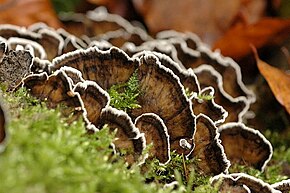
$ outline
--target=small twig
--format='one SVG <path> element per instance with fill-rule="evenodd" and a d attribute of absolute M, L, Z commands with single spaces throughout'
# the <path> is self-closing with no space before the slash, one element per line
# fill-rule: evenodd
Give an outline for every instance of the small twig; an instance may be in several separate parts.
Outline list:
<path fill-rule="evenodd" d="M 184 154 L 182 154 L 182 159 L 183 165 L 184 175 L 187 182 L 188 180 L 188 175 L 186 166 L 184 156 Z"/>

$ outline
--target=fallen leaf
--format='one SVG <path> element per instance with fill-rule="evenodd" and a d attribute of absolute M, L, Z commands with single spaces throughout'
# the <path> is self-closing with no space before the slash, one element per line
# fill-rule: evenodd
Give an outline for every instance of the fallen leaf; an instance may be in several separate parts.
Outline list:
<path fill-rule="evenodd" d="M 290 75 L 283 71 L 275 67 L 274 67 L 259 59 L 257 52 L 254 49 L 254 52 L 257 63 L 258 68 L 263 77 L 265 78 L 269 85 L 275 97 L 280 104 L 285 107 L 285 108 L 289 115 L 290 113 Z"/>
<path fill-rule="evenodd" d="M 239 61 L 252 53 L 251 49 L 250 44 L 254 45 L 258 49 L 267 46 L 276 45 L 282 43 L 286 38 L 290 36 L 290 19 L 282 19 L 264 18 L 257 22 L 258 23 L 248 25 L 239 23 L 227 31 L 224 36 L 220 39 L 214 44 L 213 49 L 220 49 L 222 54 L 230 57 L 237 61 Z"/>
<path fill-rule="evenodd" d="M 5 24 L 12 24 L 22 26 L 28 26 L 34 23 L 38 22 L 42 22 L 46 23 L 50 26 L 56 28 L 57 28 L 61 27 L 61 24 L 57 18 L 57 16 L 54 10 L 50 0 L 27 0 L 23 1 L 17 0 L 0 0 L 0 23 Z"/>
<path fill-rule="evenodd" d="M 142 15 L 147 26 L 150 32 L 154 34 L 160 31 L 168 29 L 173 29 L 179 31 L 190 31 L 198 34 L 203 41 L 210 44 L 222 36 L 227 29 L 234 23 L 242 20 L 251 23 L 256 21 L 264 14 L 267 2 L 264 0 L 233 0 L 229 1 L 225 0 L 187 0 L 183 1 L 169 0 L 132 0 L 137 11 Z"/>

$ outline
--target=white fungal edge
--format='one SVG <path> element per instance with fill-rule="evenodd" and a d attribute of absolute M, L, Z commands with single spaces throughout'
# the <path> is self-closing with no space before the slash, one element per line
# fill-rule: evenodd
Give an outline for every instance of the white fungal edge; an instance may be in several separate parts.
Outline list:
<path fill-rule="evenodd" d="M 140 137 L 145 139 L 144 135 L 140 133 L 139 129 L 136 127 L 131 118 L 125 111 L 116 109 L 116 108 L 109 106 L 107 107 L 102 109 L 101 114 L 108 112 L 112 114 L 118 118 L 119 117 L 123 117 L 128 122 L 131 129 L 131 132 L 135 134 L 135 137 L 133 138 L 128 138 L 131 139 L 138 139 Z M 143 148 L 144 147 L 146 147 L 146 143 L 144 143 L 145 142 L 147 141 L 143 141 Z"/>
<path fill-rule="evenodd" d="M 7 123 L 9 122 L 7 114 L 7 110 L 6 106 L 1 102 L 3 101 L 0 101 L 0 108 L 2 109 L 4 116 L 5 123 L 4 128 L 5 137 L 3 141 L 0 144 L 0 154 L 5 151 L 8 141 L 10 137 L 9 130 L 8 132 L 7 126 L 8 124 Z M 2 95 L 2 91 L 0 91 L 1 93 Z"/>
<path fill-rule="evenodd" d="M 93 40 L 105 40 L 109 41 L 110 39 L 119 38 L 128 38 L 129 40 L 130 36 L 131 36 L 135 34 L 135 35 L 139 35 L 139 36 L 144 42 L 148 41 L 149 38 L 148 37 L 144 38 L 142 35 L 141 37 L 139 33 L 135 31 L 129 32 L 127 30 L 123 29 L 119 29 L 114 31 L 109 31 L 103 34 L 98 35 L 94 38 L 90 38 Z"/>
<path fill-rule="evenodd" d="M 215 60 L 220 64 L 223 66 L 227 67 L 230 66 L 234 68 L 236 73 L 237 80 L 236 80 L 241 89 L 246 93 L 248 101 L 251 103 L 253 103 L 256 101 L 256 97 L 253 91 L 248 89 L 245 85 L 242 80 L 242 75 L 240 66 L 231 58 L 222 56 L 222 55 L 219 50 L 211 51 L 205 44 L 201 44 L 197 49 L 198 51 L 206 53 L 209 57 Z"/>
<path fill-rule="evenodd" d="M 85 41 L 79 38 L 74 35 L 71 34 L 64 29 L 62 28 L 58 28 L 56 32 L 57 32 L 62 39 L 63 39 L 64 43 L 62 50 L 62 52 L 70 41 L 76 49 L 82 49 L 87 47 L 87 44 L 84 42 Z"/>
<path fill-rule="evenodd" d="M 1 24 L 0 27 L 0 33 L 1 35 L 1 30 L 11 30 L 15 31 L 21 35 L 25 36 L 29 36 L 33 39 L 39 39 L 41 35 L 38 34 L 34 32 L 28 30 L 24 27 L 22 27 L 10 24 Z"/>
<path fill-rule="evenodd" d="M 156 56 L 150 52 L 144 51 L 144 55 L 143 56 L 144 60 L 149 60 L 147 59 L 153 58 L 155 60 L 155 64 L 156 64 L 158 68 L 165 72 L 165 73 L 170 75 L 177 83 L 179 85 L 179 89 L 181 89 L 182 95 L 185 101 L 188 103 L 190 112 L 192 117 L 193 121 L 195 121 L 196 116 L 194 115 L 192 107 L 192 103 L 186 95 L 185 90 L 183 86 L 180 81 L 179 77 L 178 76 L 174 74 L 172 70 L 168 68 L 163 66 L 160 62 L 157 56 Z M 192 136 L 189 137 L 193 137 L 195 133 L 195 126 L 193 129 Z M 194 148 L 192 148 L 192 150 L 187 156 L 186 154 L 187 158 L 192 152 Z"/>
<path fill-rule="evenodd" d="M 128 50 L 128 52 L 139 54 L 136 52 L 148 51 L 152 51 L 156 48 L 162 52 L 165 53 L 171 57 L 173 61 L 177 62 L 180 66 L 180 68 L 185 69 L 186 69 L 182 64 L 180 60 L 178 59 L 177 55 L 177 51 L 175 47 L 166 40 L 150 40 L 152 41 L 147 41 L 140 45 L 141 46 L 136 46 L 134 43 L 130 42 L 125 43 L 121 48 L 123 50 Z"/>
<path fill-rule="evenodd" d="M 0 43 L 4 43 L 5 44 L 5 48 L 4 52 L 6 52 L 8 48 L 7 43 L 7 39 L 4 38 L 0 36 Z"/>
<path fill-rule="evenodd" d="M 62 55 L 57 57 L 52 60 L 52 67 L 55 67 L 56 64 L 71 57 L 74 57 L 76 55 L 80 55 L 80 58 L 83 55 L 85 55 L 96 52 L 96 53 L 103 54 L 111 54 L 111 51 L 114 50 L 119 53 L 123 55 L 127 58 L 128 61 L 132 62 L 136 62 L 137 61 L 131 58 L 122 50 L 118 48 L 113 46 L 109 50 L 105 50 L 105 51 L 99 49 L 95 46 L 93 47 L 89 47 L 91 48 L 77 50 L 63 54 Z"/>
<path fill-rule="evenodd" d="M 12 44 L 15 44 L 17 48 L 17 45 L 28 46 L 26 47 L 31 54 L 33 57 L 34 55 L 34 50 L 31 50 L 31 47 L 39 52 L 41 60 L 42 59 L 46 59 L 47 57 L 47 55 L 43 47 L 38 43 L 34 41 L 27 39 L 15 37 L 11 37 L 7 40 L 8 48 L 11 49 L 12 49 Z"/>
<path fill-rule="evenodd" d="M 231 164 L 227 157 L 223 146 L 222 147 L 222 143 L 220 139 L 219 140 L 220 134 L 218 131 L 218 128 L 216 127 L 214 122 L 206 115 L 202 114 L 200 114 L 196 116 L 195 123 L 195 132 L 197 129 L 197 122 L 196 122 L 199 117 L 202 117 L 208 120 L 210 123 L 215 129 L 215 136 L 213 140 L 216 141 L 217 146 L 221 149 L 222 154 L 222 158 L 226 165 L 226 167 L 224 171 L 222 172 L 228 174 L 228 170 L 231 165 Z M 194 137 L 193 138 L 194 140 Z"/>
<path fill-rule="evenodd" d="M 168 183 L 163 186 L 164 191 L 165 190 L 169 190 L 171 192 L 173 189 L 174 191 L 175 186 L 179 186 L 179 185 L 178 181 L 174 181 L 169 183 Z M 186 190 L 184 186 L 180 186 L 182 187 L 178 187 L 178 190 L 181 190 L 181 192 L 186 192 Z"/>
<path fill-rule="evenodd" d="M 110 101 L 110 97 L 108 93 L 99 86 L 96 82 L 88 80 L 83 80 L 83 82 L 79 82 L 74 86 L 73 90 L 76 94 L 76 91 L 75 91 L 77 87 L 80 87 L 86 90 L 89 86 L 96 88 L 100 94 L 106 98 L 107 100 L 106 104 L 104 108 L 105 108 L 109 107 Z M 79 72 L 81 72 L 77 70 L 73 68 L 75 70 Z"/>
<path fill-rule="evenodd" d="M 263 172 L 266 166 L 272 157 L 273 153 L 273 149 L 271 144 L 261 132 L 255 129 L 248 127 L 242 123 L 238 122 L 240 123 L 234 122 L 230 122 L 232 123 L 226 123 L 218 127 L 218 132 L 220 133 L 224 130 L 230 129 L 234 127 L 238 127 L 244 130 L 245 131 L 252 133 L 257 136 L 269 147 L 270 153 L 268 157 L 264 162 L 264 163 L 261 168 L 262 173 Z"/>
<path fill-rule="evenodd" d="M 39 65 L 40 68 L 41 66 L 42 70 L 42 71 L 37 72 L 40 73 L 44 72 L 43 70 L 47 65 L 48 71 L 51 71 L 51 65 L 52 65 L 50 61 L 49 60 L 41 59 L 37 57 L 33 57 L 33 59 L 32 63 L 29 68 L 31 72 L 31 68 L 33 65 L 35 60 Z"/>
<path fill-rule="evenodd" d="M 85 80 L 83 79 L 82 74 L 80 71 L 72 67 L 66 66 L 64 66 L 59 69 L 63 71 L 67 74 L 66 71 L 71 72 L 77 75 L 78 77 L 81 81 L 80 83 L 83 83 L 87 81 Z M 76 85 L 74 85 L 72 78 L 68 76 L 68 77 L 71 81 L 72 82 L 72 86 L 76 87 Z M 95 86 L 96 86 L 99 91 L 99 84 L 98 86 L 96 82 L 96 85 L 92 85 Z M 88 80 L 87 80 L 88 83 L 91 82 L 93 82 Z M 85 87 L 82 88 L 86 88 L 86 86 L 85 85 L 81 85 Z M 91 83 L 89 84 L 90 86 L 91 84 Z M 103 92 L 101 91 L 100 91 L 101 93 Z M 73 90 L 75 89 L 74 87 Z"/>
<path fill-rule="evenodd" d="M 99 131 L 95 125 L 89 121 L 87 114 L 87 111 L 83 101 L 79 93 L 75 91 L 77 87 L 80 87 L 85 89 L 89 86 L 95 87 L 107 100 L 107 102 L 104 108 L 106 108 L 109 106 L 110 102 L 110 98 L 109 94 L 100 87 L 97 83 L 93 81 L 85 80 L 81 77 L 79 78 L 84 82 L 78 82 L 74 87 L 72 90 L 75 95 L 77 95 L 78 98 L 82 106 L 83 112 L 83 117 L 85 121 L 87 126 L 86 126 L 88 130 L 93 130 L 94 132 Z M 77 72 L 77 74 L 82 73 L 76 69 L 69 67 L 66 66 L 61 68 L 62 71 L 64 67 L 66 69 L 64 70 L 69 70 L 75 72 Z M 68 77 L 71 81 L 72 82 L 71 84 L 73 85 L 73 81 Z"/>
<path fill-rule="evenodd" d="M 58 40 L 59 41 L 58 50 L 58 55 L 62 54 L 62 52 L 64 45 L 64 40 L 57 32 L 57 31 L 45 28 L 41 29 L 38 32 L 38 34 L 42 35 L 41 36 L 41 40 L 44 34 L 45 35 L 50 36 Z"/>
<path fill-rule="evenodd" d="M 197 86 L 198 92 L 196 93 L 194 92 L 195 94 L 200 93 L 200 85 L 198 79 L 196 75 L 193 71 L 192 69 L 185 69 L 181 68 L 179 64 L 171 59 L 170 57 L 165 54 L 159 52 L 151 51 L 145 51 L 149 53 L 150 52 L 159 58 L 162 59 L 169 61 L 169 62 L 172 66 L 174 68 L 181 74 L 182 74 L 186 77 L 193 77 Z M 144 53 L 144 51 L 140 52 L 139 52 L 133 55 L 132 58 L 136 57 L 140 58 Z M 164 64 L 163 66 L 165 67 Z M 162 66 L 162 63 L 161 64 Z"/>
<path fill-rule="evenodd" d="M 184 40 L 189 39 L 195 42 L 197 47 L 199 47 L 202 43 L 199 37 L 195 34 L 191 32 L 180 32 L 173 30 L 164 30 L 166 31 L 162 31 L 156 34 L 156 38 L 159 39 L 167 39 L 171 38 L 180 37 Z"/>
<path fill-rule="evenodd" d="M 212 98 L 210 101 L 215 108 L 221 111 L 222 117 L 222 118 L 216 121 L 214 121 L 214 124 L 217 125 L 222 123 L 225 122 L 225 121 L 228 116 L 228 112 L 223 108 L 224 107 L 220 105 L 216 103 L 215 104 L 214 98 Z M 204 88 L 199 92 L 199 95 L 202 95 L 204 92 L 209 91 L 209 95 L 213 97 L 215 96 L 214 95 L 215 91 L 213 87 L 209 86 Z M 198 98 L 198 96 L 196 95 L 192 95 L 190 98 L 190 100 L 197 99 L 199 103 L 200 102 L 203 102 L 203 100 Z"/>
<path fill-rule="evenodd" d="M 35 32 L 25 28 L 26 27 L 21 27 L 8 24 L 1 25 L 0 27 L 0 31 L 3 30 L 13 30 L 20 34 L 21 35 L 26 36 L 30 36 L 32 40 L 25 38 L 22 37 L 21 39 L 33 41 L 33 40 L 37 40 L 42 39 L 42 35 L 45 34 L 52 36 L 58 40 L 59 40 L 58 50 L 58 54 L 61 54 L 63 45 L 63 40 L 60 35 L 59 35 L 51 28 L 47 27 L 47 25 L 43 23 L 37 23 L 31 26 L 30 25 L 30 29 L 37 29 L 40 31 L 36 32 Z M 18 38 L 16 37 L 11 37 L 8 39 L 13 38 Z M 43 27 L 45 28 L 40 28 Z M 41 58 L 43 58 L 42 56 Z"/>
<path fill-rule="evenodd" d="M 45 23 L 41 22 L 37 22 L 37 23 L 32 24 L 26 28 L 28 29 L 26 30 L 36 33 L 40 30 L 45 28 L 46 29 L 52 30 L 54 29 L 50 27 Z"/>
<path fill-rule="evenodd" d="M 243 110 L 238 114 L 238 122 L 242 122 L 243 121 L 243 117 L 249 109 L 250 105 L 250 101 L 244 96 L 241 96 L 234 98 L 225 91 L 223 87 L 223 80 L 221 74 L 215 70 L 212 66 L 204 64 L 192 70 L 197 74 L 203 71 L 207 71 L 211 73 L 212 75 L 216 77 L 219 90 L 223 96 L 231 102 L 233 103 L 244 102 L 245 106 Z"/>
<path fill-rule="evenodd" d="M 118 118 L 118 117 L 122 117 L 128 122 L 131 129 L 131 132 L 136 135 L 135 136 L 134 138 L 128 138 L 132 140 L 136 140 L 140 139 L 142 143 L 142 151 L 144 151 L 146 147 L 146 139 L 144 135 L 144 133 L 140 133 L 140 130 L 136 127 L 131 118 L 127 113 L 122 110 L 119 110 L 110 106 L 106 106 L 108 107 L 102 109 L 101 113 L 101 117 L 103 112 L 104 113 L 109 112 Z M 141 154 L 141 159 L 138 164 L 139 165 L 143 164 L 148 156 L 149 155 L 144 155 L 143 157 Z"/>
<path fill-rule="evenodd" d="M 213 186 L 214 183 L 222 178 L 223 179 L 229 179 L 235 182 L 238 180 L 229 174 L 220 173 L 222 174 L 220 174 L 219 174 L 215 176 L 210 178 L 210 184 L 212 184 Z M 251 193 L 251 191 L 248 186 L 247 186 L 243 184 L 242 187 L 248 192 L 246 193 Z"/>
<path fill-rule="evenodd" d="M 48 77 L 49 79 L 49 77 L 54 75 L 55 76 L 59 74 L 60 73 L 64 76 L 67 81 L 69 85 L 69 92 L 73 93 L 72 94 L 72 96 L 77 96 L 77 97 L 79 101 L 81 106 L 82 114 L 84 120 L 86 124 L 86 128 L 95 132 L 99 131 L 98 130 L 88 119 L 87 116 L 87 112 L 84 105 L 83 100 L 81 98 L 80 94 L 78 92 L 74 92 L 73 86 L 73 82 L 71 78 L 61 69 L 57 70 L 53 73 L 53 74 Z M 67 70 L 69 69 L 63 68 Z"/>
<path fill-rule="evenodd" d="M 76 95 L 81 105 L 81 107 L 83 111 L 82 115 L 84 120 L 85 121 L 87 130 L 90 130 L 96 132 L 100 130 L 95 126 L 95 125 L 90 122 L 87 116 L 87 111 L 85 107 L 84 103 L 79 93 L 75 91 L 76 87 L 81 87 L 85 89 L 89 86 L 95 87 L 101 94 L 107 98 L 107 105 L 106 103 L 105 107 L 109 106 L 110 102 L 110 98 L 108 93 L 101 88 L 96 82 L 88 80 L 84 80 L 80 71 L 74 68 L 67 66 L 63 66 L 65 67 L 62 67 L 58 70 L 56 72 L 60 70 L 61 71 L 65 74 L 67 79 L 70 83 L 72 88 L 71 90 L 74 96 L 75 95 Z M 74 73 L 80 78 L 81 82 L 79 82 L 75 85 L 74 86 L 73 80 L 66 74 L 66 70 L 67 71 Z"/>
<path fill-rule="evenodd" d="M 105 7 L 101 6 L 92 11 L 88 11 L 86 14 L 86 17 L 91 20 L 96 21 L 106 21 L 116 23 L 122 27 L 128 32 L 132 34 L 136 33 L 137 34 L 142 38 L 140 39 L 147 40 L 152 38 L 142 29 L 142 28 L 134 26 L 131 23 L 120 16 L 116 14 L 110 14 Z"/>
<path fill-rule="evenodd" d="M 235 180 L 236 181 L 237 181 L 241 178 L 245 178 L 250 180 L 253 181 L 254 181 L 260 184 L 264 187 L 265 187 L 271 191 L 273 193 L 281 193 L 281 191 L 277 190 L 275 190 L 275 189 L 271 187 L 271 185 L 267 183 L 262 180 L 255 177 L 247 174 L 245 173 L 233 173 L 228 175 L 232 176 Z"/>
<path fill-rule="evenodd" d="M 192 56 L 196 58 L 200 57 L 201 54 L 199 54 L 201 53 L 188 47 L 186 42 L 185 41 L 185 40 L 180 37 L 173 37 L 175 38 L 171 38 L 166 41 L 169 41 L 175 48 L 174 44 L 179 44 L 184 53 L 185 53 Z M 182 63 L 181 65 L 183 66 Z"/>
<path fill-rule="evenodd" d="M 214 185 L 213 184 L 221 179 L 229 179 L 235 182 L 237 182 L 241 176 L 242 177 L 249 178 L 251 180 L 253 180 L 259 183 L 263 186 L 264 186 L 264 183 L 267 187 L 271 186 L 270 185 L 261 180 L 251 176 L 244 173 L 236 173 L 233 175 L 237 175 L 239 176 L 234 176 L 230 174 L 224 174 L 222 173 L 210 178 L 210 184 Z M 243 184 L 243 188 L 249 193 L 251 193 L 251 191 L 249 187 L 247 185 Z M 277 193 L 281 191 L 273 191 L 273 188 L 269 188 L 272 191 L 270 192 Z"/>
<path fill-rule="evenodd" d="M 171 43 L 180 43 L 182 50 L 186 53 L 195 57 L 199 57 L 201 55 L 200 52 L 204 52 L 205 53 L 211 58 L 217 61 L 219 65 L 220 64 L 225 67 L 232 66 L 235 70 L 237 79 L 237 83 L 246 95 L 250 103 L 255 103 L 256 99 L 254 92 L 248 89 L 242 81 L 242 76 L 240 66 L 232 59 L 228 57 L 223 57 L 219 51 L 212 52 L 208 47 L 207 45 L 203 43 L 194 36 L 194 34 L 188 35 L 182 35 L 182 33 L 171 31 L 166 32 L 166 30 L 164 33 L 160 32 L 159 37 L 168 38 Z M 194 50 L 188 47 L 185 41 L 180 41 L 180 35 L 184 40 L 187 36 L 196 42 L 200 42 L 197 45 L 197 50 Z"/>
<path fill-rule="evenodd" d="M 107 41 L 105 40 L 94 40 L 90 42 L 88 46 L 89 47 L 91 47 L 96 46 L 98 49 L 103 50 L 107 50 L 111 48 L 112 46 L 113 48 L 113 45 Z"/>
<path fill-rule="evenodd" d="M 167 147 L 168 160 L 164 163 L 158 163 L 161 165 L 165 165 L 170 162 L 171 158 L 170 151 L 170 136 L 169 136 L 167 128 L 162 118 L 160 118 L 157 114 L 153 113 L 145 113 L 141 115 L 136 118 L 134 124 L 136 125 L 139 119 L 143 117 L 144 116 L 149 116 L 153 117 L 162 125 L 164 133 L 166 137 L 166 140 L 168 148 Z M 144 135 L 145 137 L 145 134 Z M 145 138 L 146 140 L 146 137 Z"/>
<path fill-rule="evenodd" d="M 0 35 L 0 44 L 4 43 L 2 44 L 4 44 L 4 48 L 2 57 L 0 57 L 0 64 L 5 56 L 5 52 L 6 53 L 8 49 L 7 41 L 4 37 L 3 39 Z"/>
<path fill-rule="evenodd" d="M 271 187 L 277 190 L 279 190 L 279 188 L 285 186 L 289 187 L 290 190 L 290 179 L 285 179 L 287 180 L 283 180 L 279 182 L 272 184 Z"/>

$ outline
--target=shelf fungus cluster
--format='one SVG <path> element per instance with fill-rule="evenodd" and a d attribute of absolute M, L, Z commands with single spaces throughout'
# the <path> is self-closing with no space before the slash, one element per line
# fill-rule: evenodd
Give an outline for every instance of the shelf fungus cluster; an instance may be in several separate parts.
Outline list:
<path fill-rule="evenodd" d="M 35 24 L 27 28 L 9 25 L 0 25 L 0 83 L 7 84 L 9 92 L 24 86 L 34 96 L 43 101 L 52 109 L 62 104 L 64 115 L 70 115 L 71 121 L 83 116 L 88 132 L 97 132 L 106 125 L 117 134 L 113 144 L 117 152 L 121 152 L 127 163 L 142 162 L 145 157 L 149 159 L 156 158 L 163 164 L 170 162 L 170 151 L 175 151 L 179 154 L 183 154 L 186 159 L 195 159 L 194 166 L 199 172 L 205 175 L 213 176 L 212 184 L 222 177 L 223 181 L 220 190 L 224 192 L 235 190 L 242 192 L 272 192 L 280 190 L 289 189 L 289 180 L 280 184 L 269 185 L 250 176 L 242 174 L 227 174 L 230 165 L 235 163 L 256 168 L 263 171 L 272 156 L 272 147 L 268 140 L 257 130 L 247 127 L 244 123 L 250 105 L 255 102 L 255 94 L 247 89 L 242 80 L 240 68 L 232 59 L 224 57 L 219 53 L 211 51 L 194 34 L 169 31 L 161 32 L 153 39 L 140 27 L 132 24 L 118 16 L 107 13 L 102 7 L 84 14 L 70 15 L 63 15 L 61 18 L 67 27 L 68 32 L 63 29 L 53 29 L 41 23 Z M 136 108 L 118 109 L 111 104 L 112 98 L 108 93 L 113 86 L 126 84 L 135 76 L 139 92 L 135 97 L 138 104 Z M 5 136 L 5 120 L 4 113 L 1 107 L 0 112 L 0 143 L 2 146 Z M 143 156 L 143 151 L 150 145 L 148 156 Z M 120 85 L 119 92 L 127 92 Z"/>

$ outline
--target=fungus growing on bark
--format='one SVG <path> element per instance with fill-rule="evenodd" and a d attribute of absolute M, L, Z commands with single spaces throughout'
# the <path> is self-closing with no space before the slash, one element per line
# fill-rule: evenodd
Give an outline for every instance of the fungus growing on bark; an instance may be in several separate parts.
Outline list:
<path fill-rule="evenodd" d="M 202 113 L 196 117 L 196 128 L 194 136 L 194 140 L 195 146 L 193 150 L 192 158 L 196 159 L 196 164 L 198 171 L 207 175 L 215 175 L 219 174 L 223 172 L 227 173 L 228 169 L 230 165 L 229 161 L 227 158 L 220 140 L 218 139 L 219 135 L 217 131 L 217 128 L 211 119 L 204 115 Z"/>
<path fill-rule="evenodd" d="M 167 127 L 170 138 L 170 143 L 178 142 L 182 139 L 185 139 L 189 144 L 193 144 L 192 140 L 194 132 L 194 115 L 193 115 L 191 103 L 187 97 L 186 97 L 184 88 L 180 82 L 179 78 L 169 69 L 161 65 L 161 64 L 157 57 L 150 53 L 145 53 L 140 60 L 140 65 L 137 71 L 138 74 L 139 86 L 141 93 L 137 99 L 141 107 L 133 110 L 129 113 L 134 119 L 144 113 L 154 113 L 161 117 Z M 180 152 L 184 151 L 182 147 L 175 149 Z M 173 146 L 173 148 L 177 148 L 177 146 Z"/>
<path fill-rule="evenodd" d="M 289 193 L 290 191 L 290 179 L 286 179 L 288 180 L 283 180 L 283 181 L 272 184 L 271 187 L 275 189 L 276 190 L 278 190 L 282 192 L 283 193 Z"/>
<path fill-rule="evenodd" d="M 170 145 L 168 132 L 166 127 L 162 119 L 157 115 L 153 113 L 145 113 L 136 118 L 135 123 L 136 127 L 141 131 L 139 132 L 144 133 L 144 135 L 146 140 L 146 144 L 148 145 L 152 144 L 152 146 L 149 150 L 149 157 L 156 157 L 160 162 L 161 163 L 165 164 L 170 161 Z"/>
<path fill-rule="evenodd" d="M 216 183 L 220 180 L 222 180 L 222 182 L 219 189 L 222 193 L 238 191 L 242 193 L 246 192 L 257 193 L 278 193 L 281 191 L 276 190 L 267 183 L 266 183 L 260 179 L 254 177 L 244 173 L 234 173 L 232 174 L 227 174 L 229 175 L 221 174 L 216 176 L 211 179 L 212 184 Z"/>
<path fill-rule="evenodd" d="M 111 132 L 115 131 L 117 129 L 114 141 L 113 142 L 115 146 L 118 151 L 122 151 L 123 149 L 125 156 L 125 160 L 129 163 L 133 163 L 137 161 L 140 161 L 142 153 L 146 145 L 146 141 L 144 135 L 141 134 L 139 130 L 133 123 L 131 119 L 128 115 L 128 114 L 123 111 L 110 107 L 107 107 L 102 110 L 101 114 L 100 123 L 98 124 L 98 128 L 102 128 L 105 124 L 110 128 Z"/>
<path fill-rule="evenodd" d="M 105 90 L 109 89 L 112 85 L 126 82 L 132 75 L 138 66 L 139 64 L 137 60 L 134 60 L 128 57 L 126 53 L 119 49 L 114 47 L 106 51 L 102 51 L 94 47 L 92 47 L 85 50 L 79 50 L 68 53 L 54 59 L 52 63 L 52 69 L 55 70 L 60 68 L 64 66 L 67 66 L 75 68 L 81 72 L 84 79 L 94 81 Z"/>
<path fill-rule="evenodd" d="M 272 147 L 270 142 L 257 130 L 247 127 L 241 123 L 228 123 L 220 126 L 219 128 L 220 138 L 226 154 L 228 159 L 231 161 L 231 164 L 237 163 L 242 165 L 251 166 L 262 171 L 263 171 L 266 165 L 272 157 Z"/>

